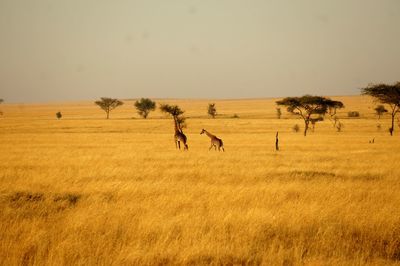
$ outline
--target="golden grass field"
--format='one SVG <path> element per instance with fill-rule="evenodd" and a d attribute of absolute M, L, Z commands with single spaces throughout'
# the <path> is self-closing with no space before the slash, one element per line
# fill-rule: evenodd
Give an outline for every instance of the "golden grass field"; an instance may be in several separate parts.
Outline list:
<path fill-rule="evenodd" d="M 344 126 L 342 133 L 336 132 L 328 120 L 318 123 L 314 133 L 310 131 L 307 137 L 292 131 L 293 124 L 298 124 L 303 130 L 303 121 L 283 111 L 282 119 L 276 119 L 275 99 L 233 100 L 156 100 L 164 103 L 177 104 L 186 111 L 189 152 L 175 150 L 173 121 L 158 111 L 151 113 L 146 121 L 136 115 L 132 100 L 111 112 L 109 120 L 105 120 L 105 113 L 91 102 L 36 104 L 1 104 L 0 108 L 4 113 L 0 120 L 0 265 L 163 265 L 167 264 L 202 265 L 244 265 L 248 264 L 279 265 L 400 265 L 400 129 L 396 126 L 394 137 L 388 134 L 389 116 L 378 121 L 373 111 L 375 105 L 369 97 L 332 97 L 343 101 L 347 108 L 338 113 Z M 209 151 L 209 138 L 199 134 L 203 127 L 223 139 L 226 153 Z M 215 119 L 207 118 L 207 102 L 215 102 L 220 115 Z M 280 152 L 275 151 L 275 132 L 280 131 Z M 362 115 L 357 119 L 347 119 L 347 112 L 355 110 Z M 56 111 L 61 111 L 64 117 L 58 121 L 55 116 Z M 377 123 L 382 124 L 382 131 L 377 130 Z M 368 143 L 374 137 L 375 144 Z M 241 118 L 232 118 L 235 113 Z"/>

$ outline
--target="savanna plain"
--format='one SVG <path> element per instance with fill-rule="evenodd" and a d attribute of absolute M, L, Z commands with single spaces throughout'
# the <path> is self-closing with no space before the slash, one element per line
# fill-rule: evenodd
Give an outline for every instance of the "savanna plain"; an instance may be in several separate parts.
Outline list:
<path fill-rule="evenodd" d="M 388 114 L 378 120 L 373 109 L 376 105 L 371 98 L 365 96 L 331 97 L 342 101 L 346 107 L 337 113 L 344 128 L 338 133 L 327 118 L 318 124 L 305 138 L 301 132 L 304 127 L 302 120 L 282 110 L 282 118 L 277 120 L 274 99 L 222 100 L 155 100 L 159 103 L 177 104 L 185 111 L 189 151 L 175 149 L 173 120 L 156 110 L 143 120 L 136 114 L 132 100 L 124 100 L 124 105 L 111 112 L 109 121 L 105 119 L 105 114 L 93 101 L 39 104 L 2 104 L 0 122 L 0 265 L 163 265 L 167 264 L 206 265 L 400 265 L 400 131 L 398 125 L 392 138 L 388 132 L 390 122 Z M 208 151 L 210 142 L 207 136 L 198 134 L 203 128 L 223 139 L 226 152 Z M 219 115 L 214 119 L 207 117 L 208 102 L 215 102 Z M 280 151 L 275 151 L 275 131 L 279 131 Z M 347 118 L 348 111 L 360 111 L 360 118 Z M 296 123 L 300 126 L 300 133 L 291 130 Z M 57 120 L 55 114 L 62 111 L 63 119 Z"/>

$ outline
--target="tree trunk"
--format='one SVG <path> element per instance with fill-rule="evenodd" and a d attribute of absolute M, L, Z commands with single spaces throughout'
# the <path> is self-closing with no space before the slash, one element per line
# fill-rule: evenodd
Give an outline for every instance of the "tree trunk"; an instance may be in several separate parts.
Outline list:
<path fill-rule="evenodd" d="M 276 144 L 275 142 L 276 151 L 279 151 L 279 145 L 278 132 L 276 134 Z"/>
<path fill-rule="evenodd" d="M 391 136 L 393 136 L 394 127 L 394 123 L 395 113 L 393 110 L 392 115 L 391 127 L 390 132 Z"/>
<path fill-rule="evenodd" d="M 106 115 L 106 119 L 109 119 L 109 111 L 106 111 L 107 117 Z"/>
<path fill-rule="evenodd" d="M 309 121 L 305 120 L 305 127 L 304 132 L 304 136 L 306 136 L 309 124 Z"/>

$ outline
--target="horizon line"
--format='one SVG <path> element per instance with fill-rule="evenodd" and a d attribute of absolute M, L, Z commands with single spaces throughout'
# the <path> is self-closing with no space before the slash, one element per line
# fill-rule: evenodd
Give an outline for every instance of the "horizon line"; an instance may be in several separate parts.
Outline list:
<path fill-rule="evenodd" d="M 234 101 L 245 100 L 252 101 L 250 100 L 271 99 L 276 99 L 288 97 L 300 97 L 298 94 L 293 96 L 271 96 L 249 97 L 220 98 L 196 97 L 146 97 L 148 96 L 140 97 L 134 97 L 130 98 L 120 97 L 121 98 L 115 97 L 122 101 L 133 101 L 138 100 L 142 98 L 148 98 L 154 100 L 173 100 L 171 101 L 177 100 L 181 101 L 184 100 L 197 101 L 195 100 L 202 101 L 206 100 L 225 101 Z M 15 101 L 7 102 L 7 100 L 2 97 L 3 101 L 2 105 L 15 104 L 30 104 L 34 105 L 45 104 L 70 103 L 75 103 L 93 101 L 97 100 L 102 97 L 110 97 L 108 96 L 100 96 L 97 98 L 86 99 L 64 100 L 66 101 L 60 100 L 49 100 L 41 101 L 25 102 Z M 345 97 L 362 96 L 361 94 L 331 95 L 307 94 L 302 95 L 311 95 L 327 97 Z"/>

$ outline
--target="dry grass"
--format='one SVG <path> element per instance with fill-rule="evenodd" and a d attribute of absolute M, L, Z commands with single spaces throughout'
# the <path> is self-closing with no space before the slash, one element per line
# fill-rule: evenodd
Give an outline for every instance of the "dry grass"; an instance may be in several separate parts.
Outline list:
<path fill-rule="evenodd" d="M 296 123 L 303 127 L 302 122 L 284 112 L 283 119 L 275 119 L 274 100 L 214 101 L 221 116 L 215 120 L 206 118 L 207 101 L 162 101 L 178 104 L 187 111 L 189 152 L 175 151 L 172 121 L 157 112 L 151 114 L 148 120 L 137 119 L 131 102 L 112 112 L 110 121 L 104 120 L 104 113 L 90 102 L 37 105 L 2 105 L 4 115 L 0 121 L 0 265 L 97 265 L 212 264 L 321 265 L 400 264 L 400 184 L 399 180 L 400 142 L 398 130 L 392 138 L 387 132 L 388 118 L 381 119 L 382 131 L 377 132 L 372 100 L 362 97 L 339 97 L 348 107 L 339 113 L 345 126 L 342 133 L 335 132 L 328 120 L 317 124 L 315 132 L 304 138 L 301 133 L 293 133 L 291 129 Z M 226 153 L 208 152 L 209 140 L 199 132 L 204 127 L 224 139 Z M 274 152 L 275 131 L 280 130 L 281 151 Z M 361 112 L 361 119 L 347 119 L 345 115 L 349 110 Z M 57 121 L 54 114 L 60 110 L 64 119 Z M 230 118 L 236 112 L 240 119 Z M 368 143 L 374 137 L 375 144 Z"/>

